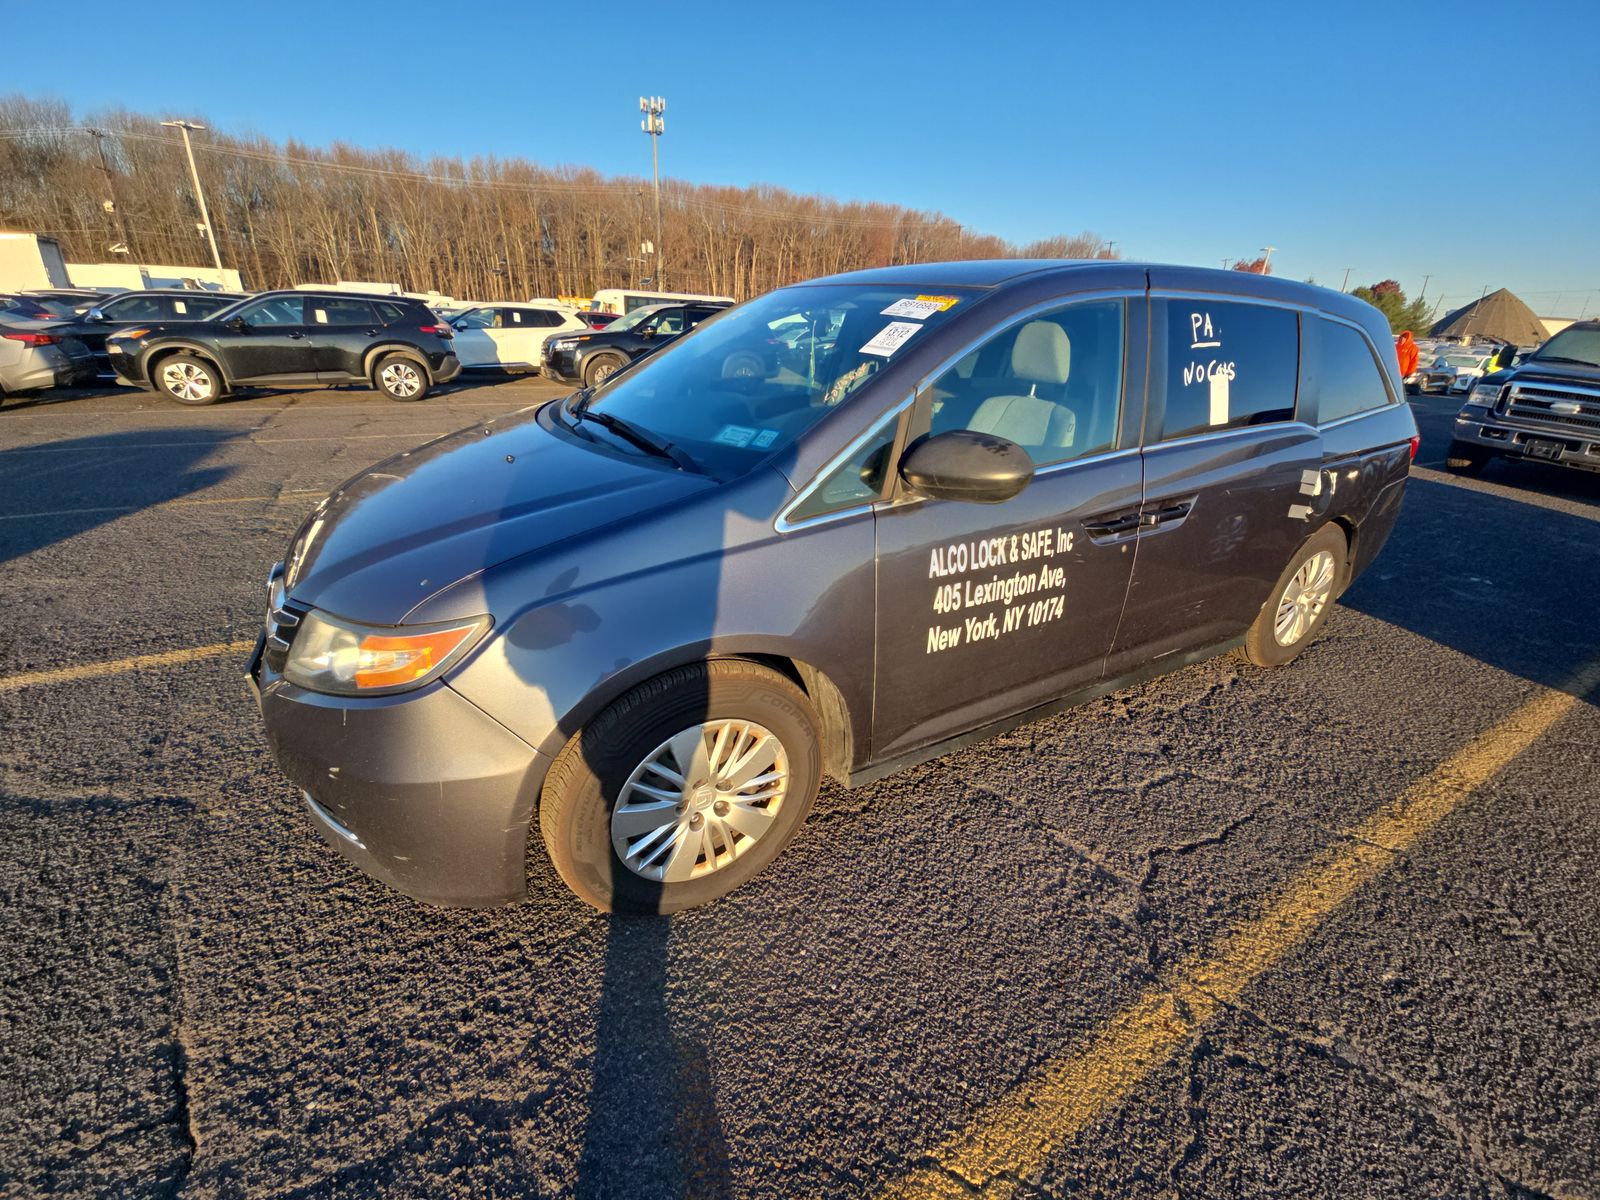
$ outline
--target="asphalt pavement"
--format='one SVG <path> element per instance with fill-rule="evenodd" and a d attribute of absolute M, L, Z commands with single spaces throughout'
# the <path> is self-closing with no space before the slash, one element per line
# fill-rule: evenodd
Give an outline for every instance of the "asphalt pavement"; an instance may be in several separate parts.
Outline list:
<path fill-rule="evenodd" d="M 1487 1197 L 1600 1197 L 1600 718 L 1592 704 L 1600 646 L 1600 477 L 1503 464 L 1468 482 L 1442 471 L 1453 401 L 1417 400 L 1424 441 L 1398 530 L 1307 654 L 1276 672 L 1218 658 L 848 793 L 829 784 L 795 843 L 764 875 L 720 904 L 669 919 L 603 918 L 568 897 L 536 854 L 529 903 L 487 912 L 426 908 L 355 872 L 317 838 L 268 754 L 239 669 L 262 614 L 265 573 L 318 496 L 384 455 L 556 393 L 547 383 L 462 384 L 412 406 L 353 390 L 254 395 L 195 410 L 126 390 L 53 394 L 0 408 L 0 1195 L 225 1197 L 877 1197 L 889 1195 Z"/>

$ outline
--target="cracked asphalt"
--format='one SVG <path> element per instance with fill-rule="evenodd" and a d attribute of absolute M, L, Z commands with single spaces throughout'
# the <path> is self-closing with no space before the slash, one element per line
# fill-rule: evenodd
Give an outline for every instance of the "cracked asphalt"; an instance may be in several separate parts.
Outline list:
<path fill-rule="evenodd" d="M 387 453 L 556 392 L 535 380 L 455 387 L 414 406 L 351 390 L 257 395 L 194 411 L 129 391 L 55 393 L 0 409 L 0 1194 L 161 1197 L 874 1197 L 939 1162 L 937 1150 L 1057 1063 L 1077 1061 L 1141 996 L 1355 839 L 1364 821 L 1506 718 L 1600 659 L 1600 477 L 1506 464 L 1466 483 L 1442 473 L 1452 402 L 1417 400 L 1424 444 L 1396 535 L 1305 656 L 1277 672 L 1218 658 L 848 793 L 829 785 L 795 843 L 764 876 L 720 904 L 666 920 L 600 917 L 569 898 L 536 855 L 528 904 L 486 913 L 425 908 L 357 873 L 321 843 L 267 756 L 236 653 L 6 690 L 5 678 L 254 637 L 268 568 L 319 494 Z M 1311 929 L 1164 1054 L 1127 1072 L 1126 1094 L 996 1187 L 1023 1197 L 1600 1197 L 1600 719 L 1586 694 Z"/>

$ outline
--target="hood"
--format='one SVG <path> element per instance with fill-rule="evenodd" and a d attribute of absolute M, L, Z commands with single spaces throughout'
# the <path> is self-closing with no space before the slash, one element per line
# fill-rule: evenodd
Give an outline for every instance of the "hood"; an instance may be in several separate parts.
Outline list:
<path fill-rule="evenodd" d="M 289 598 L 359 622 L 395 625 L 427 597 L 502 562 L 590 532 L 642 512 L 653 512 L 716 485 L 711 479 L 657 466 L 653 460 L 630 461 L 588 448 L 539 424 L 535 409 L 469 428 L 388 459 L 348 481 L 322 502 L 296 535 L 286 565 L 286 588 Z"/>
<path fill-rule="evenodd" d="M 1502 377 L 1507 382 L 1537 383 L 1554 385 L 1573 384 L 1589 387 L 1600 386 L 1600 366 L 1589 366 L 1573 363 L 1556 362 L 1542 363 L 1535 358 L 1517 364 L 1508 370 L 1497 373 L 1497 378 Z"/>

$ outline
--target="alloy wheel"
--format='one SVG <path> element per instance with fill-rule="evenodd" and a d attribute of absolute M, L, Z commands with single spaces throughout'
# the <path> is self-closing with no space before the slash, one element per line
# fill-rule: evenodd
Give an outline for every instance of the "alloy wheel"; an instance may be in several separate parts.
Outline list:
<path fill-rule="evenodd" d="M 788 793 L 790 773 L 787 755 L 780 740 L 767 728 L 749 721 L 725 719 L 694 725 L 662 743 L 633 771 L 621 790 L 610 819 L 611 841 L 617 856 L 632 873 L 655 882 L 675 883 L 698 878 L 724 868 L 753 847 L 772 827 Z"/>
<path fill-rule="evenodd" d="M 163 386 L 171 395 L 184 400 L 204 400 L 212 395 L 215 385 L 209 373 L 194 363 L 180 362 L 166 365 L 162 371 Z"/>
<path fill-rule="evenodd" d="M 1274 636 L 1280 646 L 1292 646 L 1302 639 L 1323 611 L 1331 595 L 1335 576 L 1335 563 L 1333 555 L 1327 551 L 1319 551 L 1306 560 L 1288 583 L 1279 601 L 1274 624 Z"/>
<path fill-rule="evenodd" d="M 386 391 L 396 396 L 407 398 L 417 395 L 423 386 L 420 373 L 414 365 L 406 362 L 392 362 L 384 366 L 380 374 L 380 382 Z"/>

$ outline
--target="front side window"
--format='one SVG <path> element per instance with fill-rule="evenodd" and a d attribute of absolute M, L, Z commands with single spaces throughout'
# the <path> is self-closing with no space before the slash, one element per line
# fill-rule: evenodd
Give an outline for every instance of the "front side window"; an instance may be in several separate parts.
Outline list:
<path fill-rule="evenodd" d="M 676 309 L 661 313 L 650 325 L 654 333 L 665 336 L 675 335 L 683 332 L 684 324 L 684 310 Z"/>
<path fill-rule="evenodd" d="M 454 325 L 461 329 L 482 329 L 498 327 L 500 323 L 497 310 L 490 308 L 476 308 L 468 311 L 455 318 Z"/>
<path fill-rule="evenodd" d="M 304 300 L 297 296 L 269 297 L 241 307 L 233 314 L 252 327 L 295 326 L 304 325 Z"/>
<path fill-rule="evenodd" d="M 1364 337 L 1353 328 L 1320 318 L 1314 318 L 1309 323 L 1318 339 L 1317 371 L 1319 380 L 1317 410 L 1318 423 L 1325 423 L 1386 406 L 1391 400 L 1380 369 Z"/>
<path fill-rule="evenodd" d="M 787 446 L 831 411 L 856 394 L 908 347 L 925 343 L 979 294 L 969 289 L 941 289 L 938 296 L 920 295 L 919 289 L 878 284 L 800 285 L 779 290 L 718 314 L 659 353 L 647 356 L 593 393 L 592 408 L 607 412 L 683 452 L 712 475 L 733 474 Z"/>
<path fill-rule="evenodd" d="M 1295 412 L 1299 366 L 1298 316 L 1294 311 L 1239 302 L 1173 299 L 1164 301 L 1167 326 L 1165 411 L 1159 438 L 1166 440 L 1219 430 L 1293 420 Z"/>
<path fill-rule="evenodd" d="M 109 319 L 120 320 L 146 321 L 162 319 L 168 315 L 159 296 L 131 296 L 102 305 L 102 310 Z"/>
<path fill-rule="evenodd" d="M 930 405 L 930 434 L 962 429 L 1004 437 L 1024 447 L 1039 467 L 1109 450 L 1116 442 L 1123 362 L 1123 301 L 1110 300 L 1080 303 L 1014 325 L 965 356 L 924 390 Z"/>

